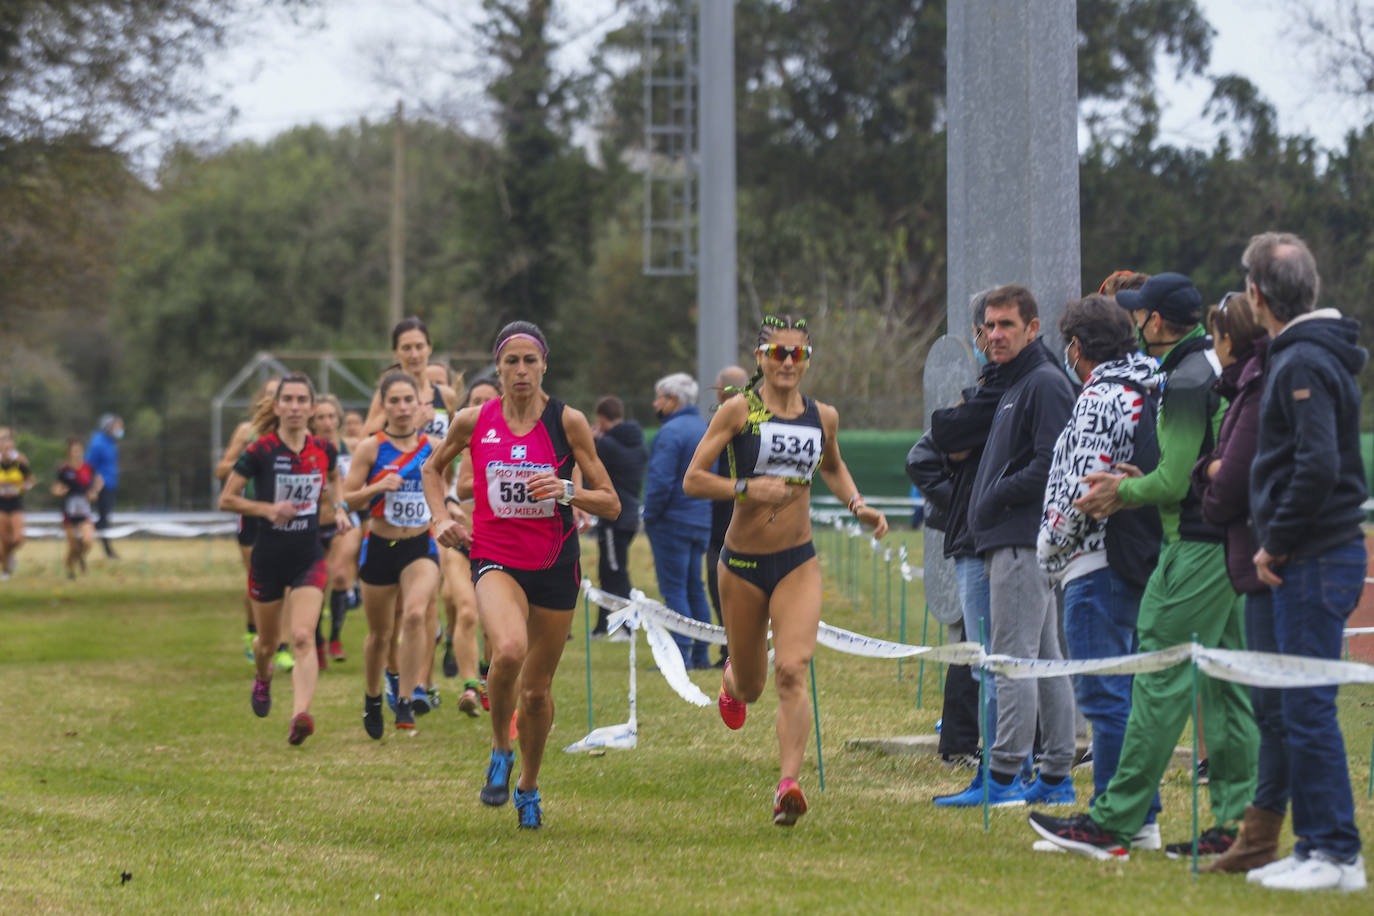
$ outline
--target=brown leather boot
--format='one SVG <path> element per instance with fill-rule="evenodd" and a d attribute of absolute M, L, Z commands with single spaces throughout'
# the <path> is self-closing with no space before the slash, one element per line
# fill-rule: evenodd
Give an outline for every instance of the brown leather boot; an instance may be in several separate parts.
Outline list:
<path fill-rule="evenodd" d="M 1277 860 L 1278 841 L 1284 818 L 1283 814 L 1249 805 L 1246 809 L 1236 842 L 1223 854 L 1199 869 L 1205 872 L 1227 873 L 1246 872 Z"/>

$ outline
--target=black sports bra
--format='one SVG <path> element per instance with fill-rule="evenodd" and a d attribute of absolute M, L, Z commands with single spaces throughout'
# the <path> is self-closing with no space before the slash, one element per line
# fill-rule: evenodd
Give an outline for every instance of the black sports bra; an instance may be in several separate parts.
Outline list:
<path fill-rule="evenodd" d="M 789 419 L 776 418 L 764 405 L 761 397 L 750 389 L 743 394 L 749 405 L 749 413 L 744 427 L 731 439 L 726 450 L 731 476 L 736 479 L 760 476 L 778 476 L 797 484 L 809 484 L 821 464 L 825 438 L 816 401 L 803 396 L 804 410 L 800 416 Z"/>

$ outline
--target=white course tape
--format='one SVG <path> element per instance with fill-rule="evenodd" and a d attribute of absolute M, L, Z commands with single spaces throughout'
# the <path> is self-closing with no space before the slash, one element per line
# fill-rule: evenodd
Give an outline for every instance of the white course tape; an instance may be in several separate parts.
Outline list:
<path fill-rule="evenodd" d="M 1088 674 L 1137 674 L 1158 671 L 1193 659 L 1208 676 L 1254 686 L 1285 687 L 1374 683 L 1374 665 L 1267 653 L 1204 648 L 1197 644 L 1182 644 L 1154 652 L 1098 659 L 1056 660 L 1023 659 L 1002 655 L 988 655 L 977 643 L 958 643 L 937 647 L 909 645 L 871 637 L 820 622 L 817 643 L 850 655 L 886 659 L 922 656 L 936 662 L 979 667 L 1013 679 L 1041 678 Z M 600 592 L 586 584 L 589 599 L 620 609 L 611 614 L 611 627 L 634 616 L 645 629 L 662 673 L 681 696 L 697 705 L 709 705 L 709 700 L 686 676 L 680 655 L 668 632 L 719 644 L 725 644 L 724 628 L 687 618 L 636 591 L 633 601 Z M 1358 636 L 1374 628 L 1346 631 Z"/>

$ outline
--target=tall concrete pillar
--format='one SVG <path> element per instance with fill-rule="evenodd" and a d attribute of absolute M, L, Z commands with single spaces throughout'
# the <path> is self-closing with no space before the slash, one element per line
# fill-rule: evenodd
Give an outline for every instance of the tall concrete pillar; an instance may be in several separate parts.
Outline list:
<path fill-rule="evenodd" d="M 697 287 L 697 376 L 701 389 L 701 404 L 714 402 L 708 387 L 721 369 L 738 362 L 736 186 L 734 23 L 734 0 L 699 0 L 699 184 Z"/>
<path fill-rule="evenodd" d="M 1057 323 L 1066 302 L 1081 295 L 1077 128 L 1076 0 L 961 0 L 947 5 L 948 334 L 933 345 L 924 372 L 924 401 L 927 427 L 932 410 L 954 404 L 962 388 L 976 381 L 968 301 L 979 290 L 1008 283 L 1028 285 L 1041 308 L 1041 335 L 1055 353 L 1059 348 Z M 942 558 L 943 537 L 927 530 L 925 541 L 925 588 L 934 614 L 949 617 L 958 604 L 952 565 Z"/>

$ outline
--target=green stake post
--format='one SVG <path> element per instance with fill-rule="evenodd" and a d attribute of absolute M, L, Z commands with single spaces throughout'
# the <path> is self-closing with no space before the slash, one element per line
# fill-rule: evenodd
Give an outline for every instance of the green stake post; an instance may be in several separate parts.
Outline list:
<path fill-rule="evenodd" d="M 592 668 L 590 648 L 590 604 L 588 596 L 584 592 L 584 631 L 586 651 L 586 685 L 588 728 L 588 734 L 594 729 L 593 722 L 592 689 Z"/>
<path fill-rule="evenodd" d="M 1192 872 L 1195 878 L 1198 874 L 1199 810 L 1198 755 L 1199 751 L 1199 671 L 1195 654 L 1191 659 L 1192 671 L 1193 732 L 1192 755 Z M 1195 648 L 1198 636 L 1194 632 L 1192 638 Z"/>
<path fill-rule="evenodd" d="M 901 606 L 900 607 L 900 631 L 899 641 L 906 644 L 906 578 L 904 574 L 901 578 L 900 593 Z M 903 659 L 899 657 L 897 668 L 898 670 L 897 679 L 900 684 L 902 678 L 902 671 Z M 1371 768 L 1372 779 L 1374 779 L 1374 767 Z"/>
<path fill-rule="evenodd" d="M 924 670 L 925 658 L 923 653 L 919 664 L 917 706 L 918 711 L 922 706 L 922 698 L 924 682 Z M 929 617 L 929 605 L 927 600 L 923 624 L 921 645 L 926 646 Z"/>
<path fill-rule="evenodd" d="M 820 790 L 825 791 L 825 782 L 818 700 L 815 670 L 813 657 L 810 662 L 811 689 L 813 702 L 813 716 L 815 728 L 819 779 Z"/>
<path fill-rule="evenodd" d="M 892 557 L 890 549 L 885 549 L 884 556 L 886 566 L 885 573 L 887 618 L 885 636 L 890 640 L 892 633 L 892 596 L 891 565 Z"/>
<path fill-rule="evenodd" d="M 989 743 L 986 738 L 990 731 L 992 723 L 988 722 L 988 711 L 986 703 L 986 686 L 989 675 L 985 663 L 981 663 L 979 683 L 979 716 L 982 723 L 982 761 L 979 775 L 982 779 L 982 803 L 985 833 L 990 830 L 990 798 Z M 980 617 L 979 624 L 979 642 L 982 646 L 985 637 L 984 630 L 984 622 Z"/>
<path fill-rule="evenodd" d="M 870 600 L 873 624 L 876 624 L 878 618 L 877 611 L 878 590 L 877 589 L 877 579 L 879 560 L 878 549 L 875 543 L 872 547 L 872 570 Z"/>

